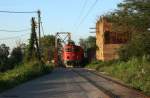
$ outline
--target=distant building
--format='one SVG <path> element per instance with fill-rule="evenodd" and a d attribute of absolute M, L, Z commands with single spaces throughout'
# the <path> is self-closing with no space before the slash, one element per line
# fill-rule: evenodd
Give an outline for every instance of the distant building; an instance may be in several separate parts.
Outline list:
<path fill-rule="evenodd" d="M 112 29 L 112 23 L 108 22 L 107 18 L 102 17 L 102 18 L 99 19 L 96 24 L 96 43 L 97 47 L 96 54 L 96 59 L 98 60 L 107 61 L 111 60 L 116 59 L 118 58 L 118 54 L 117 51 L 120 46 L 126 43 L 127 43 L 128 39 L 129 41 L 130 35 L 131 34 L 119 32 L 112 32 L 111 27 Z"/>

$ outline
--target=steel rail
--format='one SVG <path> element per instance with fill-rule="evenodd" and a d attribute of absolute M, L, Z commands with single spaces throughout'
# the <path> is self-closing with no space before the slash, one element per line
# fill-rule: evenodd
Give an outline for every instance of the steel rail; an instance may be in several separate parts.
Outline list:
<path fill-rule="evenodd" d="M 136 92 L 141 94 L 145 96 L 143 92 L 141 92 L 137 89 L 130 86 L 122 83 L 111 78 L 105 75 L 103 75 L 100 73 L 93 70 L 89 70 L 86 72 L 90 72 L 100 77 L 112 82 L 120 85 L 127 88 L 135 90 Z"/>
<path fill-rule="evenodd" d="M 111 98 L 122 98 L 120 96 L 115 94 L 110 91 L 99 85 L 94 81 L 88 77 L 84 75 L 73 69 L 71 70 L 76 73 L 77 73 L 77 74 L 85 79 L 90 83 L 96 87 L 101 91 L 107 95 Z"/>

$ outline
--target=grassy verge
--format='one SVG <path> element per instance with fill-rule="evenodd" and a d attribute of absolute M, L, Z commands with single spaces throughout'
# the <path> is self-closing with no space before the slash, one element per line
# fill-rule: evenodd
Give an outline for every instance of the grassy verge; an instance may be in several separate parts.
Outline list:
<path fill-rule="evenodd" d="M 53 69 L 52 65 L 45 65 L 35 62 L 33 63 L 31 63 L 20 65 L 14 69 L 3 73 L 0 73 L 0 92 L 4 91 L 5 90 L 10 88 L 15 87 L 15 86 L 27 81 L 35 78 L 44 74 L 48 73 Z"/>
<path fill-rule="evenodd" d="M 142 91 L 143 92 L 147 95 L 150 95 L 150 62 L 148 61 L 144 58 L 141 60 L 134 58 L 128 61 L 129 62 L 117 61 L 112 61 L 106 62 L 96 61 L 92 63 L 87 65 L 86 67 L 89 68 L 96 69 L 98 71 L 104 72 L 113 77 L 115 77 L 123 81 L 129 85 L 137 89 Z"/>

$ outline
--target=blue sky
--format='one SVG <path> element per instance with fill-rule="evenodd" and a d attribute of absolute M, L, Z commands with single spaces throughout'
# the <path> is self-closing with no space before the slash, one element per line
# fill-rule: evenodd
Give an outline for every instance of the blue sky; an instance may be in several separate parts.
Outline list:
<path fill-rule="evenodd" d="M 1 0 L 0 6 L 0 10 L 19 11 L 35 11 L 39 9 L 41 10 L 42 14 L 42 19 L 45 35 L 50 34 L 55 34 L 55 33 L 60 31 L 65 32 L 72 32 L 72 39 L 76 41 L 77 42 L 79 38 L 85 38 L 89 36 L 89 35 L 93 35 L 94 36 L 96 34 L 92 34 L 88 33 L 90 32 L 89 28 L 91 27 L 95 27 L 95 24 L 98 17 L 102 15 L 112 11 L 117 8 L 117 4 L 123 1 L 124 0 L 98 0 L 97 4 L 94 7 L 86 17 L 82 23 L 80 25 L 80 22 L 85 16 L 92 5 L 95 1 L 96 0 Z M 37 14 L 12 14 L 0 13 L 0 29 L 13 30 L 19 30 L 26 29 L 30 28 L 31 25 L 30 20 L 32 16 L 37 18 Z M 29 39 L 29 35 L 30 31 L 22 32 L 4 32 L 0 31 L 0 44 L 5 42 L 8 46 L 12 47 L 16 45 L 16 42 L 20 41 L 23 42 L 27 42 L 27 39 Z M 9 37 L 15 37 L 13 36 L 18 36 L 18 38 L 11 39 L 7 40 L 1 40 L 1 39 Z M 87 2 L 85 7 L 83 11 L 82 9 L 85 2 Z"/>

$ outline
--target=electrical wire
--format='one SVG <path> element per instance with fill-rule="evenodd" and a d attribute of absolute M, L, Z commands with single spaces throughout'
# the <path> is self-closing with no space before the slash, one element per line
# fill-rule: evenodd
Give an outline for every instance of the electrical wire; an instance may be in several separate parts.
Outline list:
<path fill-rule="evenodd" d="M 22 37 L 26 36 L 27 35 L 31 33 L 26 33 L 18 36 L 9 37 L 1 38 L 0 39 L 1 40 L 6 40 L 15 39 L 19 37 L 19 38 Z"/>
<path fill-rule="evenodd" d="M 37 13 L 37 11 L 30 11 L 26 12 L 22 11 L 0 11 L 0 13 Z"/>
<path fill-rule="evenodd" d="M 78 30 L 80 26 L 85 20 L 88 16 L 95 6 L 97 4 L 98 0 L 95 0 L 95 1 L 90 8 L 87 13 L 82 19 L 79 23 L 79 24 L 76 30 Z"/>
<path fill-rule="evenodd" d="M 1 31 L 4 32 L 20 32 L 29 31 L 30 29 L 29 27 L 28 29 L 16 30 L 10 30 L 0 29 L 0 33 Z"/>
<path fill-rule="evenodd" d="M 77 19 L 80 20 L 84 11 L 86 6 L 88 2 L 88 0 L 85 0 L 80 12 L 79 15 Z M 75 28 L 77 25 L 77 23 L 75 23 L 74 26 Z"/>
<path fill-rule="evenodd" d="M 83 23 L 81 22 L 85 22 L 84 21 L 88 16 L 95 6 L 97 4 L 98 0 L 95 0 L 95 1 L 90 8 L 85 16 L 84 16 L 79 25 Z"/>
<path fill-rule="evenodd" d="M 0 10 L 0 13 L 4 13 L 17 14 L 27 14 L 38 13 L 38 11 L 26 11 L 28 12 L 22 11 L 4 11 Z M 22 37 L 23 37 L 31 33 L 26 33 L 18 36 L 9 37 L 1 38 L 0 39 L 0 40 L 4 40 L 15 39 L 19 37 L 19 38 Z M 28 31 L 30 29 L 17 30 L 8 30 L 0 29 L 0 31 L 5 32 L 19 32 Z"/>
<path fill-rule="evenodd" d="M 80 15 L 79 13 L 79 18 L 77 19 L 80 19 L 83 13 L 88 2 L 86 1 L 88 0 L 85 0 L 85 1 L 81 10 Z"/>

